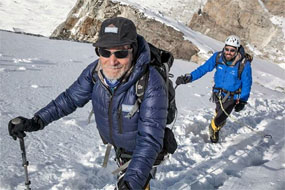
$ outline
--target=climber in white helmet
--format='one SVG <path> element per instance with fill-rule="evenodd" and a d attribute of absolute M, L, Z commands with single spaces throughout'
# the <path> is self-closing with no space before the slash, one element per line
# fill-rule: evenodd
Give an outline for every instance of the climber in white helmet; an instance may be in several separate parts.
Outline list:
<path fill-rule="evenodd" d="M 212 143 L 217 143 L 219 140 L 219 133 L 220 129 L 224 126 L 229 115 L 234 108 L 236 112 L 242 111 L 247 103 L 250 94 L 252 82 L 251 64 L 252 58 L 249 54 L 245 53 L 243 48 L 239 37 L 235 35 L 231 35 L 226 38 L 224 47 L 222 51 L 214 53 L 205 63 L 192 72 L 178 77 L 176 81 L 177 85 L 190 83 L 202 77 L 208 72 L 212 72 L 215 68 L 216 70 L 214 77 L 214 85 L 212 91 L 212 95 L 211 100 L 216 103 L 215 115 L 211 122 L 209 126 L 209 133 L 210 139 Z"/>

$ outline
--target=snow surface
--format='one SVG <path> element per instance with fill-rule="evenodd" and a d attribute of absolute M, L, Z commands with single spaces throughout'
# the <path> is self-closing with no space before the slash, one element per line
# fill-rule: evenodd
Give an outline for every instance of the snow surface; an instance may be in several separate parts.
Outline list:
<path fill-rule="evenodd" d="M 253 71 L 253 86 L 251 96 L 245 110 L 239 113 L 233 113 L 233 117 L 239 121 L 228 120 L 227 125 L 221 130 L 221 142 L 217 144 L 210 143 L 208 136 L 208 126 L 214 114 L 214 105 L 208 101 L 213 83 L 213 72 L 194 82 L 177 88 L 176 93 L 178 109 L 178 114 L 174 129 L 179 146 L 177 152 L 158 168 L 156 179 L 151 181 L 151 190 L 169 189 L 174 190 L 206 189 L 241 190 L 254 189 L 263 190 L 274 190 L 285 189 L 285 110 L 285 88 L 284 69 L 278 66 L 256 58 L 252 63 Z M 91 44 L 53 40 L 43 37 L 37 37 L 0 31 L 0 135 L 0 190 L 24 190 L 24 172 L 22 164 L 19 142 L 13 140 L 8 134 L 7 125 L 9 120 L 17 116 L 32 117 L 35 112 L 47 104 L 70 85 L 87 65 L 97 58 Z M 90 103 L 72 114 L 51 124 L 41 131 L 27 134 L 25 140 L 27 152 L 27 158 L 30 163 L 28 167 L 32 189 L 71 190 L 81 189 L 92 190 L 98 189 L 113 190 L 117 178 L 110 173 L 116 168 L 113 151 L 107 169 L 101 166 L 106 148 L 101 141 L 93 117 L 91 124 L 87 122 L 91 107 Z M 31 0 L 1 0 L 0 5 L 0 29 L 38 34 L 49 36 L 56 26 L 62 22 L 76 1 L 61 1 L 49 0 L 45 1 Z M 217 51 L 222 47 L 222 43 L 188 29 L 182 23 L 169 18 L 173 15 L 167 13 L 166 1 L 159 0 L 155 1 L 146 0 L 142 1 L 123 0 L 126 3 L 130 2 L 142 7 L 148 14 L 176 28 L 185 34 L 185 38 L 190 40 L 199 47 L 203 56 L 210 57 L 210 51 Z M 176 60 L 171 70 L 175 77 L 195 69 L 198 65 L 182 60 Z M 190 1 L 174 0 L 170 3 L 189 3 Z M 264 134 L 272 134 L 272 139 L 262 139 Z"/>
<path fill-rule="evenodd" d="M 75 4 L 77 0 L 60 0 L 62 1 L 54 0 L 44 0 L 46 1 L 38 0 L 1 0 L 0 5 L 0 14 L 1 18 L 0 23 L 0 28 L 11 31 L 19 32 L 23 32 L 42 35 L 46 36 L 50 36 L 57 26 L 63 22 L 66 18 L 69 12 Z"/>
<path fill-rule="evenodd" d="M 229 120 L 221 132 L 221 142 L 217 144 L 210 143 L 208 139 L 208 125 L 214 113 L 214 105 L 208 101 L 211 89 L 213 73 L 208 74 L 200 80 L 177 88 L 177 103 L 179 112 L 174 128 L 179 146 L 177 152 L 158 168 L 156 179 L 151 181 L 151 189 L 155 190 L 166 189 L 175 190 L 198 189 L 254 189 L 265 190 L 285 189 L 284 131 L 285 125 L 284 110 L 285 106 L 284 89 L 284 70 L 273 64 L 266 63 L 261 60 L 257 60 L 252 64 L 254 81 L 251 97 L 245 110 L 240 113 L 234 113 L 232 117 L 239 118 L 240 123 Z M 1 31 L 0 71 L 1 82 L 0 101 L 0 134 L 1 152 L 0 169 L 0 190 L 24 189 L 24 175 L 19 144 L 8 135 L 7 125 L 10 119 L 20 115 L 27 117 L 32 117 L 34 113 L 67 88 L 79 75 L 84 68 L 96 58 L 92 44 L 53 40 L 47 38 L 30 36 Z M 87 104 L 84 108 L 80 108 L 76 112 L 49 125 L 44 130 L 27 134 L 25 140 L 27 152 L 27 158 L 30 163 L 28 167 L 32 189 L 50 189 L 54 190 L 85 189 L 100 189 L 113 190 L 117 178 L 110 173 L 116 168 L 113 151 L 107 169 L 102 168 L 102 164 L 105 148 L 98 134 L 94 120 L 88 125 L 88 115 L 91 109 L 91 104 Z M 195 69 L 198 65 L 176 59 L 171 70 L 175 77 Z M 272 140 L 263 139 L 263 134 L 272 134 Z M 251 131 L 248 127 L 254 128 L 255 132 Z M 269 75 L 271 80 L 267 81 Z"/>

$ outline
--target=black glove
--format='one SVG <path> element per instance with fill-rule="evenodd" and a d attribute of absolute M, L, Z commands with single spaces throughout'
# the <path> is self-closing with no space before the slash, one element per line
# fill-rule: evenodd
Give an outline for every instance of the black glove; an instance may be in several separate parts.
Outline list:
<path fill-rule="evenodd" d="M 248 102 L 243 101 L 239 101 L 238 105 L 237 103 L 235 107 L 235 112 L 238 112 L 244 109 L 244 108 L 247 103 Z"/>
<path fill-rule="evenodd" d="M 131 190 L 131 188 L 128 182 L 123 180 L 123 176 L 122 179 L 121 177 L 117 183 L 117 185 L 116 190 Z"/>
<path fill-rule="evenodd" d="M 176 80 L 176 84 L 177 86 L 181 84 L 186 84 L 192 81 L 192 76 L 188 74 L 183 75 L 179 76 Z"/>
<path fill-rule="evenodd" d="M 29 132 L 36 131 L 43 128 L 44 126 L 44 124 L 42 120 L 37 116 L 36 116 L 31 119 L 29 119 L 19 116 L 9 121 L 8 127 L 9 135 L 13 137 L 14 140 L 16 140 L 18 136 L 18 138 L 22 138 L 26 136 L 26 135 L 24 132 L 24 131 Z"/>

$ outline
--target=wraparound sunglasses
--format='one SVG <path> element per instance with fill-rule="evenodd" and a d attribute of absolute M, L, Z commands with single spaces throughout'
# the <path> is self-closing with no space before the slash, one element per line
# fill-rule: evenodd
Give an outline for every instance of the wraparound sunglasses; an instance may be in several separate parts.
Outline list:
<path fill-rule="evenodd" d="M 104 48 L 95 48 L 95 53 L 96 51 L 97 56 L 101 56 L 107 58 L 109 58 L 113 53 L 115 56 L 115 57 L 120 59 L 125 58 L 128 56 L 129 52 L 132 52 L 132 49 L 125 49 L 112 52 Z"/>

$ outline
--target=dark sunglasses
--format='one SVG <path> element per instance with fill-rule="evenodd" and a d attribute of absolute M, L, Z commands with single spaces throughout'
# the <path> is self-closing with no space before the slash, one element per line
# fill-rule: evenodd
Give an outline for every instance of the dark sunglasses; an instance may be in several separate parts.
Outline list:
<path fill-rule="evenodd" d="M 236 52 L 238 50 L 234 49 L 231 49 L 225 48 L 225 51 L 230 52 Z"/>
<path fill-rule="evenodd" d="M 115 56 L 115 57 L 120 59 L 122 58 L 126 58 L 128 55 L 130 51 L 131 53 L 132 49 L 128 49 L 120 50 L 112 52 L 106 49 L 102 48 L 96 48 L 95 51 L 97 55 L 97 56 L 101 56 L 107 58 L 109 58 L 113 53 Z"/>

